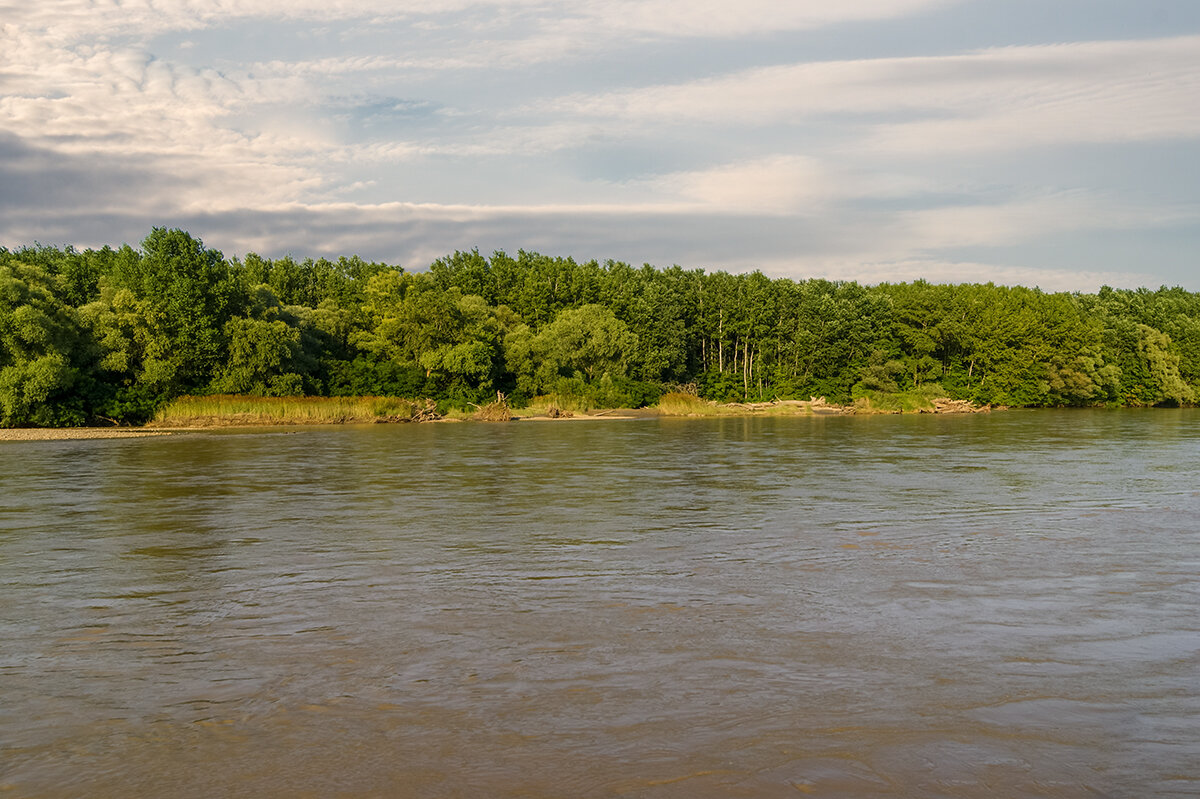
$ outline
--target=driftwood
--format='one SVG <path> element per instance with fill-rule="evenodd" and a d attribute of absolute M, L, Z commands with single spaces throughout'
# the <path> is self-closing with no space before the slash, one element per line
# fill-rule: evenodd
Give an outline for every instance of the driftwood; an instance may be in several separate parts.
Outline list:
<path fill-rule="evenodd" d="M 441 419 L 442 415 L 438 413 L 436 403 L 431 399 L 426 399 L 424 407 L 415 411 L 411 418 L 411 422 L 422 422 L 435 421 Z"/>
<path fill-rule="evenodd" d="M 406 413 L 398 413 L 379 415 L 369 421 L 373 423 L 413 423 L 437 421 L 443 418 L 437 410 L 437 405 L 435 401 L 427 398 L 424 402 L 424 407 L 416 408 Z M 351 423 L 364 421 L 362 419 L 346 416 L 336 421 L 336 423 Z"/>
<path fill-rule="evenodd" d="M 853 412 L 853 408 L 829 404 L 825 397 L 814 397 L 807 401 L 803 400 L 782 400 L 776 397 L 770 401 L 762 402 L 741 402 L 725 403 L 724 407 L 736 408 L 751 411 L 760 411 L 779 406 L 801 408 L 806 408 L 813 413 L 824 414 L 848 413 Z"/>
<path fill-rule="evenodd" d="M 931 401 L 933 408 L 933 413 L 950 414 L 973 413 L 989 413 L 992 409 L 990 405 L 978 406 L 971 401 L 967 400 L 953 400 L 949 398 L 936 398 Z"/>
<path fill-rule="evenodd" d="M 781 400 L 777 397 L 767 402 L 737 402 L 725 403 L 723 407 L 755 412 L 779 406 L 803 408 L 814 414 L 830 415 L 837 414 L 854 414 L 901 413 L 900 409 L 884 410 L 874 407 L 868 398 L 861 399 L 852 406 L 842 406 L 829 403 L 826 398 L 813 396 L 808 401 L 800 400 Z M 930 407 L 917 409 L 917 413 L 959 414 L 974 413 L 987 413 L 994 409 L 989 405 L 979 406 L 968 400 L 955 400 L 945 397 L 932 399 Z"/>
<path fill-rule="evenodd" d="M 777 398 L 767 402 L 761 402 L 725 403 L 729 407 L 735 407 L 748 410 L 760 410 L 779 405 L 782 402 Z"/>
<path fill-rule="evenodd" d="M 501 392 L 498 391 L 495 401 L 482 406 L 476 406 L 477 410 L 473 418 L 478 421 L 503 422 L 512 421 L 514 418 L 508 405 L 506 396 Z"/>

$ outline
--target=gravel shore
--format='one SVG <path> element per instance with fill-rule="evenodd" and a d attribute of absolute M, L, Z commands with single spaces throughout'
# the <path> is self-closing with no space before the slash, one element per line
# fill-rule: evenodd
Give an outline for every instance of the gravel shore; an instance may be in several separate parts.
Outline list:
<path fill-rule="evenodd" d="M 68 440 L 85 439 L 128 438 L 171 435 L 166 431 L 155 431 L 132 428 L 0 428 L 0 441 Z"/>

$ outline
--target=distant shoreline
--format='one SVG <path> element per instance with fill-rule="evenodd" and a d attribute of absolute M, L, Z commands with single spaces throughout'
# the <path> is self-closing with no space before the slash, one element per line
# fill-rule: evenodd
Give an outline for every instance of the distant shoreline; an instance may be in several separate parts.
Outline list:
<path fill-rule="evenodd" d="M 165 425 L 161 423 L 138 427 L 0 428 L 0 442 L 87 440 L 158 437 L 218 431 L 251 430 L 264 428 L 361 426 L 375 424 L 452 424 L 466 422 L 481 424 L 496 424 L 470 418 L 452 417 L 425 420 L 420 422 L 392 419 L 383 419 L 367 422 L 356 419 L 339 421 L 329 420 L 288 421 L 277 419 L 249 420 L 245 418 L 214 418 L 189 420 L 189 424 Z M 720 410 L 716 413 L 678 413 L 664 412 L 655 407 L 607 409 L 556 416 L 534 413 L 523 415 L 519 411 L 512 416 L 511 422 L 560 422 L 627 421 L 654 419 L 779 418 L 805 418 L 837 416 L 922 415 L 969 415 L 1010 410 L 1003 407 L 959 410 L 888 411 L 838 406 L 798 409 L 783 403 L 775 405 L 765 403 L 756 407 L 747 407 L 743 404 L 709 406 Z M 1026 410 L 1055 410 L 1044 408 L 1031 408 Z"/>
<path fill-rule="evenodd" d="M 429 417 L 413 419 L 400 417 L 366 419 L 353 417 L 291 417 L 280 415 L 255 416 L 243 413 L 212 413 L 203 415 L 152 422 L 143 427 L 15 428 L 0 428 L 0 441 L 42 441 L 133 438 L 174 435 L 179 433 L 261 428 L 268 427 L 335 426 L 376 424 L 484 422 L 470 417 Z M 510 421 L 549 422 L 623 421 L 660 418 L 734 418 L 896 414 L 901 412 L 863 406 L 839 406 L 826 404 L 823 400 L 716 404 L 692 398 L 690 402 L 663 407 L 597 409 L 585 412 L 542 412 L 538 409 L 521 409 L 512 413 Z M 946 405 L 939 404 L 919 411 L 904 411 L 905 415 L 916 413 L 966 414 L 988 412 L 992 408 L 969 406 L 966 402 Z"/>

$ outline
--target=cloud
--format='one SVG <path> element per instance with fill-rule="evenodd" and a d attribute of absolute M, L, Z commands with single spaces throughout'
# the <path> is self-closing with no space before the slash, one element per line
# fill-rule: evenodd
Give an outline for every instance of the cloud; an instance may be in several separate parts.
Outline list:
<path fill-rule="evenodd" d="M 257 201 L 279 202 L 296 197 L 320 183 L 319 173 L 303 162 L 327 146 L 315 126 L 244 134 L 222 123 L 240 108 L 309 96 L 293 82 L 238 82 L 211 69 L 195 69 L 164 62 L 135 47 L 96 45 L 78 49 L 60 49 L 39 38 L 12 34 L 7 28 L 0 44 L 8 63 L 0 64 L 4 93 L 0 97 L 0 134 L 18 138 L 36 150 L 56 153 L 59 159 L 90 159 L 96 171 L 108 174 L 110 166 L 122 164 L 138 175 L 158 173 L 158 193 L 146 198 L 120 189 L 129 182 L 116 181 L 107 197 L 137 204 L 143 199 L 182 208 Z M 145 181 L 140 187 L 154 191 Z"/>
<path fill-rule="evenodd" d="M 36 3 L 0 3 L 1 16 L 11 25 L 43 30 L 55 41 L 122 35 L 153 35 L 166 31 L 194 30 L 241 19 L 326 21 L 353 20 L 380 23 L 392 21 L 422 22 L 435 28 L 441 19 L 468 12 L 475 14 L 476 36 L 487 27 L 511 23 L 513 19 L 536 22 L 543 32 L 590 30 L 595 35 L 611 31 L 634 32 L 672 38 L 694 36 L 722 38 L 757 33 L 811 29 L 842 23 L 895 18 L 953 4 L 962 0 L 843 0 L 837 4 L 819 0 L 793 0 L 785 5 L 771 0 L 744 0 L 736 5 L 717 0 L 40 0 Z"/>
<path fill-rule="evenodd" d="M 154 202 L 140 202 L 138 198 L 146 196 L 146 191 L 162 184 L 161 178 L 132 161 L 116 160 L 98 164 L 89 159 L 62 155 L 54 151 L 33 146 L 12 135 L 0 133 L 0 211 L 9 222 L 17 215 L 47 215 L 65 212 L 85 212 L 93 209 L 97 197 L 109 196 L 115 187 L 123 187 L 125 194 L 121 199 L 128 212 L 144 214 L 154 210 Z"/>
<path fill-rule="evenodd" d="M 554 111 L 609 121 L 622 127 L 708 123 L 733 129 L 772 125 L 793 125 L 829 117 L 860 133 L 847 147 L 910 152 L 1005 149 L 1065 142 L 1125 141 L 1200 136 L 1200 117 L 1193 109 L 1200 106 L 1200 36 L 1179 38 L 999 48 L 969 54 L 806 63 L 753 69 L 712 79 L 561 99 L 550 106 Z M 896 122 L 898 113 L 916 118 Z"/>
<path fill-rule="evenodd" d="M 746 1 L 681 0 L 44 0 L 32 4 L 0 0 L 0 232 L 7 245 L 40 241 L 94 245 L 139 240 L 154 225 L 183 226 L 230 253 L 338 255 L 352 252 L 419 267 L 455 248 L 529 248 L 556 254 L 872 281 L 908 277 L 983 279 L 988 268 L 978 251 L 1031 243 L 1029 263 L 1055 264 L 1035 243 L 1099 231 L 1194 230 L 1200 197 L 1178 190 L 1169 204 L 1145 181 L 1130 194 L 1108 189 L 1082 159 L 1064 168 L 1055 159 L 1081 143 L 1149 143 L 1200 138 L 1200 36 L 980 49 L 955 54 L 764 64 L 800 52 L 784 34 L 858 23 L 935 13 L 962 0 Z M 1066 287 L 1071 273 L 998 262 L 990 279 Z M 1138 278 L 1115 257 L 1080 278 L 1120 285 Z M 735 66 L 717 77 L 669 82 L 656 71 L 667 59 L 676 75 Z M 1048 168 L 1020 167 L 1033 147 Z M 246 61 L 240 41 L 265 41 Z M 281 40 L 263 40 L 267 23 Z"/>
<path fill-rule="evenodd" d="M 891 219 L 892 245 L 899 251 L 933 251 L 950 248 L 1003 246 L 1066 232 L 1161 228 L 1200 223 L 1200 205 L 1184 205 L 1147 207 L 1093 192 L 1074 191 L 1049 195 L 1014 199 L 999 203 L 954 205 L 899 213 Z"/>
<path fill-rule="evenodd" d="M 885 170 L 865 170 L 830 159 L 787 154 L 776 154 L 705 168 L 676 172 L 627 183 L 632 188 L 645 189 L 650 195 L 668 203 L 691 204 L 699 211 L 792 216 L 798 215 L 835 214 L 857 200 L 911 199 L 934 195 L 945 188 L 935 180 L 925 176 Z"/>
<path fill-rule="evenodd" d="M 454 250 L 529 250 L 594 259 L 743 271 L 759 268 L 771 276 L 801 279 L 817 277 L 873 283 L 923 278 L 943 282 L 993 282 L 1041 286 L 1048 290 L 1093 291 L 1101 285 L 1134 286 L 1169 282 L 1134 268 L 1092 268 L 1084 271 L 947 258 L 940 251 L 972 244 L 1009 245 L 1079 228 L 1083 221 L 1059 210 L 1059 224 L 1029 224 L 1055 209 L 1054 202 L 1071 206 L 1071 197 L 970 209 L 940 208 L 908 215 L 867 211 L 806 217 L 756 215 L 684 205 L 479 206 L 400 203 L 293 205 L 209 211 L 173 212 L 164 218 L 150 209 L 124 209 L 99 215 L 77 206 L 58 214 L 49 226 L 43 213 L 16 204 L 5 210 L 9 229 L 40 232 L 1 243 L 14 245 L 33 241 L 94 246 L 121 241 L 136 243 L 155 225 L 181 226 L 230 255 L 254 251 L 268 256 L 329 257 L 353 254 L 419 269 Z M 962 224 L 968 231 L 950 238 L 944 232 Z M 1077 213 L 1088 205 L 1075 199 Z"/>
<path fill-rule="evenodd" d="M 577 4 L 579 18 L 590 26 L 667 37 L 690 36 L 720 38 L 784 31 L 808 30 L 837 24 L 885 19 L 914 14 L 950 4 L 957 0 L 844 0 L 835 4 L 818 0 L 792 0 L 786 4 L 774 0 L 744 0 L 735 4 L 722 0 L 595 0 Z"/>
<path fill-rule="evenodd" d="M 715 208 L 737 213 L 792 214 L 827 199 L 835 189 L 833 177 L 818 160 L 797 156 L 781 155 L 694 171 L 674 173 L 645 182 L 654 192 L 704 207 Z"/>

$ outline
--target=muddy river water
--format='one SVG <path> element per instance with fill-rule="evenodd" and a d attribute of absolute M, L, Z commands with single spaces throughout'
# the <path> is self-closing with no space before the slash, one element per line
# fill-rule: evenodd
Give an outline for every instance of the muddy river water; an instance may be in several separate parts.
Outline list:
<path fill-rule="evenodd" d="M 0 443 L 0 796 L 799 797 L 1200 797 L 1200 410 L 1009 412 L 984 416 L 839 417 L 435 425 L 235 431 L 128 440 Z"/>

